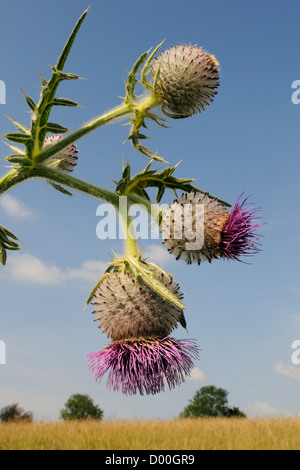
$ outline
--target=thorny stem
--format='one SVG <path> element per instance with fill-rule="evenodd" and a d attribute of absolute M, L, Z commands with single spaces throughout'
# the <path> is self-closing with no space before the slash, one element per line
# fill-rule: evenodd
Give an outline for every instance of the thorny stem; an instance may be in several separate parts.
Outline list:
<path fill-rule="evenodd" d="M 91 184 L 55 169 L 40 166 L 32 171 L 31 177 L 39 177 L 68 187 L 106 201 L 110 203 L 119 210 L 119 196 L 116 192 Z M 145 206 L 149 213 L 151 213 L 151 203 L 145 199 L 137 195 L 128 195 L 127 198 L 129 204 L 140 204 Z"/>
<path fill-rule="evenodd" d="M 73 132 L 67 136 L 59 142 L 43 151 L 35 157 L 35 166 L 40 163 L 57 153 L 76 141 L 85 136 L 91 132 L 104 125 L 110 122 L 126 115 L 132 112 L 132 104 L 126 104 L 122 103 L 121 105 L 115 108 L 84 125 L 78 130 Z"/>
<path fill-rule="evenodd" d="M 30 177 L 31 170 L 25 169 L 16 170 L 18 169 L 13 169 L 3 177 L 0 181 L 0 195 L 12 188 L 14 186 L 24 181 Z"/>
<path fill-rule="evenodd" d="M 38 165 L 76 141 L 102 126 L 108 123 L 130 114 L 134 114 L 137 110 L 142 116 L 149 109 L 157 106 L 158 102 L 156 97 L 147 95 L 137 102 L 130 102 L 124 103 L 91 121 L 84 125 L 79 129 L 66 136 L 62 140 L 43 151 L 34 157 L 33 168 L 37 167 Z"/>

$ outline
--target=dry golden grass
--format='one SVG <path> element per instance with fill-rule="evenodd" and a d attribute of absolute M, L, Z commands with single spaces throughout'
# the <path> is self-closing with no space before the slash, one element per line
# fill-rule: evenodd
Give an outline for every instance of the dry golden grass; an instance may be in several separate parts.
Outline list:
<path fill-rule="evenodd" d="M 180 419 L 168 421 L 111 421 L 95 422 L 91 421 L 36 423 L 9 423 L 0 425 L 0 450 L 148 450 L 290 450 L 300 450 L 300 418 L 260 419 L 248 419 L 205 418 L 203 419 Z"/>

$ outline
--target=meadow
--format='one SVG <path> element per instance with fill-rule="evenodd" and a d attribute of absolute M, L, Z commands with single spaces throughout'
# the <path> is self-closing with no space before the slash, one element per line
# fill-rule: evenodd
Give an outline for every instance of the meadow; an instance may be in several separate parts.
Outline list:
<path fill-rule="evenodd" d="M 214 418 L 178 419 L 167 421 L 152 420 L 148 421 L 88 421 L 33 423 L 5 423 L 0 426 L 0 450 L 300 450 L 300 417 L 268 419 Z"/>

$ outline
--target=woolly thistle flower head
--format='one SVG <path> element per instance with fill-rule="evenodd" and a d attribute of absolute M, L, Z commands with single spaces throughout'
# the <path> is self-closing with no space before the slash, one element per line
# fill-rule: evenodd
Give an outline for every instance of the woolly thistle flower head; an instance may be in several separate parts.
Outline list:
<path fill-rule="evenodd" d="M 247 199 L 241 201 L 241 195 L 230 212 L 215 199 L 211 199 L 207 194 L 198 193 L 183 194 L 163 213 L 162 224 L 163 243 L 176 258 L 185 260 L 187 264 L 196 263 L 200 264 L 204 260 L 210 261 L 220 258 L 233 259 L 241 261 L 241 257 L 259 252 L 257 229 L 261 226 L 256 217 L 257 210 L 251 205 L 246 203 Z"/>
<path fill-rule="evenodd" d="M 113 273 L 105 277 L 96 290 L 94 296 L 93 302 L 95 319 L 104 333 L 115 341 L 151 337 L 165 337 L 176 327 L 183 314 L 182 310 L 168 301 L 163 299 L 147 285 L 141 280 L 136 280 L 128 273 Z M 157 278 L 174 294 L 181 300 L 183 296 L 180 291 L 178 284 L 174 282 L 172 278 L 162 273 L 158 273 Z"/>
<path fill-rule="evenodd" d="M 153 338 L 114 342 L 101 351 L 89 354 L 87 359 L 90 372 L 94 377 L 97 382 L 101 381 L 108 370 L 110 370 L 107 383 L 107 388 L 129 395 L 135 395 L 138 391 L 141 395 L 148 394 L 154 394 L 164 391 L 165 380 L 170 389 L 174 388 L 184 382 L 185 376 L 189 376 L 194 366 L 192 359 L 198 359 L 198 348 L 192 340 L 176 340 L 169 337 L 159 339 Z"/>
<path fill-rule="evenodd" d="M 162 52 L 155 60 L 152 65 L 151 75 L 154 83 L 154 93 L 159 96 L 162 103 L 162 110 L 168 115 L 175 118 L 183 118 L 188 117 L 203 110 L 213 99 L 217 92 L 216 90 L 219 85 L 219 64 L 214 56 L 209 54 L 200 47 L 189 45 L 177 45 Z"/>
<path fill-rule="evenodd" d="M 78 152 L 76 144 L 72 144 L 50 157 L 47 161 L 48 164 L 55 164 L 56 168 L 62 171 L 68 172 L 72 172 L 77 163 L 78 156 Z M 63 139 L 63 134 L 57 134 L 46 137 L 45 142 L 44 140 L 43 150 L 57 143 Z"/>

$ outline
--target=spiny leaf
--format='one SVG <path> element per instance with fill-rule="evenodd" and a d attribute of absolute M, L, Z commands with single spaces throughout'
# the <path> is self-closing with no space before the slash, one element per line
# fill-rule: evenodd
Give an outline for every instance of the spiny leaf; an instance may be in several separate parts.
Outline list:
<path fill-rule="evenodd" d="M 71 197 L 73 196 L 72 193 L 71 193 L 61 186 L 55 183 L 49 181 L 49 184 L 55 189 L 65 195 L 71 196 Z"/>
<path fill-rule="evenodd" d="M 25 97 L 27 103 L 31 110 L 34 111 L 36 110 L 36 105 L 32 99 L 21 89 L 21 90 Z"/>
<path fill-rule="evenodd" d="M 112 268 L 112 266 L 110 266 L 106 271 L 104 274 L 93 289 L 87 300 L 85 307 L 86 308 L 91 302 L 94 296 L 97 289 L 100 285 L 109 275 L 109 273 Z"/>
<path fill-rule="evenodd" d="M 81 106 L 76 103 L 76 102 L 66 98 L 54 98 L 52 102 L 53 105 L 56 106 L 63 106 L 74 107 L 78 107 Z"/>
<path fill-rule="evenodd" d="M 7 253 L 4 247 L 3 246 L 2 247 L 0 242 L 0 244 L 0 261 L 2 265 L 6 265 L 7 259 Z"/>
<path fill-rule="evenodd" d="M 162 282 L 157 279 L 152 271 L 148 268 L 146 264 L 131 256 L 127 255 L 126 259 L 131 267 L 136 273 L 136 275 L 140 276 L 144 283 L 146 284 L 153 290 L 161 297 L 184 311 L 186 308 L 179 298 L 167 288 Z"/>
<path fill-rule="evenodd" d="M 52 123 L 48 122 L 46 126 L 47 133 L 48 132 L 50 132 L 56 134 L 61 134 L 67 132 L 69 132 L 69 129 L 61 125 L 56 123 Z"/>
<path fill-rule="evenodd" d="M 139 58 L 135 63 L 131 71 L 129 72 L 126 85 L 126 90 L 125 103 L 131 102 L 134 97 L 134 92 L 135 86 L 138 82 L 137 78 L 136 80 L 136 75 L 139 69 L 146 59 L 147 55 L 148 55 L 148 51 L 147 51 L 139 57 Z"/>
<path fill-rule="evenodd" d="M 15 126 L 21 133 L 28 135 L 30 135 L 30 130 L 21 124 L 17 122 L 10 118 L 11 117 L 6 116 Z"/>
<path fill-rule="evenodd" d="M 18 250 L 21 248 L 20 247 L 17 242 L 19 239 L 10 231 L 4 227 L 0 225 L 0 262 L 4 265 L 6 264 L 7 258 L 7 254 L 6 250 Z"/>
<path fill-rule="evenodd" d="M 64 66 L 68 56 L 70 52 L 76 37 L 82 24 L 84 20 L 87 15 L 89 8 L 87 8 L 83 14 L 81 16 L 77 22 L 74 28 L 65 45 L 57 63 L 57 68 L 58 70 L 62 70 Z"/>
<path fill-rule="evenodd" d="M 63 71 L 59 70 L 58 70 L 56 66 L 50 66 L 50 67 L 58 77 L 60 81 L 67 80 L 73 80 L 80 79 L 80 78 L 77 74 L 61 72 Z"/>
<path fill-rule="evenodd" d="M 48 83 L 43 77 L 40 72 L 40 71 L 37 72 L 39 73 L 42 83 L 43 87 L 47 88 Z"/>
<path fill-rule="evenodd" d="M 165 40 L 163 40 L 153 51 L 150 55 L 145 63 L 141 73 L 141 81 L 144 86 L 149 89 L 151 89 L 151 87 L 148 83 L 146 78 L 148 73 L 149 73 L 148 69 L 155 55 Z"/>
<path fill-rule="evenodd" d="M 17 154 L 12 154 L 8 156 L 4 159 L 11 163 L 22 163 L 27 159 L 24 154 L 24 156 Z"/>
<path fill-rule="evenodd" d="M 6 139 L 16 143 L 20 143 L 24 144 L 28 143 L 31 139 L 31 136 L 26 134 L 18 133 L 9 133 L 3 136 L 6 138 Z"/>
<path fill-rule="evenodd" d="M 18 147 L 10 145 L 10 144 L 4 141 L 2 142 L 9 147 L 14 153 L 21 155 L 25 155 L 25 151 L 22 149 Z"/>

